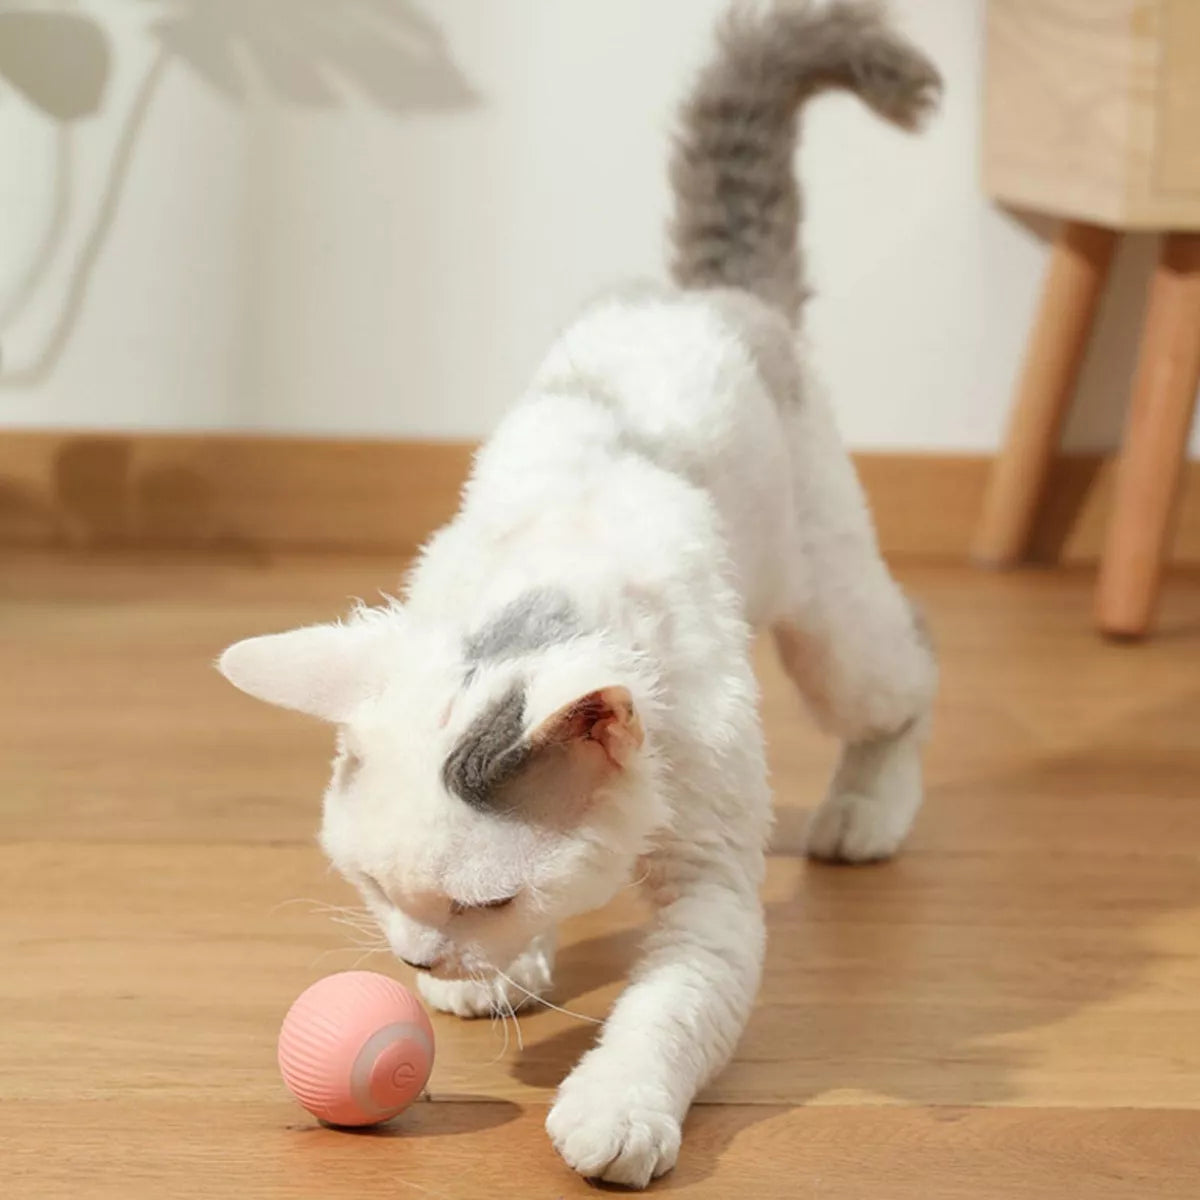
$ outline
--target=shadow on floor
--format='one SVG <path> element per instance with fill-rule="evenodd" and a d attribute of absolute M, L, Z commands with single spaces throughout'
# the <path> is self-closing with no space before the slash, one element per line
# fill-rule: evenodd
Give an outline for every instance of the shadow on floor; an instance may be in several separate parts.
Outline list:
<path fill-rule="evenodd" d="M 989 1106 L 1028 1103 L 1029 1076 L 1045 1059 L 1045 1041 L 1031 1045 L 1027 1036 L 1136 991 L 1171 958 L 1147 936 L 1161 918 L 1200 906 L 1200 812 L 1194 788 L 1200 754 L 1180 733 L 1188 714 L 1200 710 L 1199 692 L 1159 707 L 1147 707 L 1089 744 L 1035 761 L 1024 770 L 987 772 L 932 789 L 925 821 L 938 843 L 929 850 L 919 829 L 910 852 L 891 863 L 864 867 L 806 866 L 792 896 L 767 906 L 771 940 L 762 994 L 735 1061 L 713 1091 L 739 1115 L 684 1146 L 691 1181 L 708 1176 L 743 1130 L 778 1113 L 778 1105 L 799 1107 L 844 1090 L 910 1106 Z M 530 1046 L 512 1066 L 516 1077 L 533 1086 L 553 1087 L 593 1042 L 597 1028 L 580 1024 Z M 573 947 L 565 954 L 564 994 L 583 993 L 609 980 L 587 975 L 588 961 L 632 961 L 638 931 L 628 930 Z M 1153 797 L 1156 826 L 1148 831 L 1138 816 L 1139 797 Z M 774 1097 L 762 1064 L 773 1061 L 782 1068 Z M 1136 1047 L 1116 1043 L 1113 1055 L 1136 1055 Z M 1103 808 L 1094 788 L 1103 779 Z M 672 1190 L 669 1176 L 656 1187 Z"/>

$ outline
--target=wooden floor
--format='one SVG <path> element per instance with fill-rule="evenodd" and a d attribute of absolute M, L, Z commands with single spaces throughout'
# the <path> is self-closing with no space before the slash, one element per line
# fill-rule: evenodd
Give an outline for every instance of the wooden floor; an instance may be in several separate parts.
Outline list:
<path fill-rule="evenodd" d="M 766 893 L 772 936 L 761 1000 L 735 1061 L 692 1113 L 678 1170 L 656 1188 L 698 1198 L 1151 1200 L 1200 1196 L 1200 577 L 1174 581 L 1161 637 L 1142 647 L 1102 645 L 1089 632 L 1090 580 L 1083 574 L 993 576 L 929 567 L 904 574 L 929 611 L 944 657 L 944 691 L 929 760 L 930 800 L 907 854 L 892 865 L 854 869 L 808 866 L 797 855 L 805 812 L 819 792 L 831 748 L 810 733 L 776 665 L 763 655 L 762 674 L 780 817 Z M 230 639 L 328 616 L 393 579 L 380 561 L 75 559 L 0 558 L 0 1193 L 5 1197 L 547 1198 L 592 1194 L 557 1161 L 540 1127 L 554 1086 L 592 1037 L 593 1027 L 547 1010 L 522 1018 L 523 1053 L 496 1028 L 440 1017 L 432 1097 L 380 1132 L 356 1135 L 321 1129 L 287 1099 L 274 1067 L 274 1034 L 288 1003 L 305 984 L 360 957 L 310 901 L 349 901 L 312 844 L 329 735 L 303 719 L 262 708 L 228 688 L 208 664 Z M 633 897 L 569 929 L 557 1000 L 587 1014 L 604 1014 L 637 939 Z"/>

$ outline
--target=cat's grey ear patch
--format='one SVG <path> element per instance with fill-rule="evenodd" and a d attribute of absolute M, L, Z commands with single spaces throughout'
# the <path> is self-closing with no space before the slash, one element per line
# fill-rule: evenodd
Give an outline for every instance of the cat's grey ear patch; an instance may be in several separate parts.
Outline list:
<path fill-rule="evenodd" d="M 494 805 L 498 790 L 522 771 L 534 751 L 524 732 L 525 698 L 523 688 L 515 683 L 506 693 L 487 706 L 468 727 L 445 761 L 442 773 L 443 782 L 449 790 L 474 807 L 486 809 Z"/>
<path fill-rule="evenodd" d="M 533 588 L 515 598 L 485 625 L 467 638 L 465 649 L 467 659 L 474 666 L 489 662 L 518 657 L 570 639 L 581 631 L 579 616 L 569 596 L 560 589 L 549 587 Z"/>

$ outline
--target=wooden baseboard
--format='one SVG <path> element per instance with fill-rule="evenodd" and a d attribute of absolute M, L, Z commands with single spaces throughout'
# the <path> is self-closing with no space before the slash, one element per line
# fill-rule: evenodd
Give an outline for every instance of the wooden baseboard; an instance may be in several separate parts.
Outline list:
<path fill-rule="evenodd" d="M 10 431 L 0 436 L 0 544 L 69 548 L 152 547 L 270 552 L 311 550 L 407 555 L 454 512 L 474 447 L 464 443 L 314 439 L 229 435 L 96 434 Z M 965 560 L 990 464 L 989 457 L 862 453 L 854 458 L 875 512 L 882 548 L 893 559 Z M 1113 462 L 1098 456 L 1066 456 L 1056 464 L 1032 554 L 1037 561 L 1083 563 L 1096 561 L 1112 492 Z M 1175 545 L 1175 562 L 1200 563 L 1200 463 L 1190 463 Z"/>
<path fill-rule="evenodd" d="M 29 432 L 0 435 L 0 542 L 84 547 L 126 545 L 265 551 L 304 550 L 408 553 L 454 512 L 473 449 L 467 444 L 338 440 L 230 435 L 102 435 Z"/>
<path fill-rule="evenodd" d="M 854 461 L 873 508 L 881 545 L 890 558 L 967 561 L 992 462 L 988 455 L 857 454 Z M 1028 560 L 1042 564 L 1092 565 L 1099 561 L 1114 493 L 1116 458 L 1097 454 L 1069 454 L 1060 456 L 1053 465 L 1033 535 Z M 1187 462 L 1170 561 L 1175 564 L 1200 564 L 1200 461 Z"/>

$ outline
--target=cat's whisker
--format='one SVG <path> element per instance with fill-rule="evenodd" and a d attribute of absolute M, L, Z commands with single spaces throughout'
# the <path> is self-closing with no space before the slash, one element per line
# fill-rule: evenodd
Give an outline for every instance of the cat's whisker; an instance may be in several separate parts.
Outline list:
<path fill-rule="evenodd" d="M 495 993 L 493 988 L 486 984 L 481 975 L 477 974 L 473 974 L 472 978 L 488 986 L 488 990 L 490 1013 L 490 1022 L 493 1033 L 497 1021 L 501 1016 L 500 1010 Z"/>
<path fill-rule="evenodd" d="M 379 934 L 378 923 L 362 921 L 356 919 L 340 916 L 330 916 L 329 918 L 332 922 L 359 933 L 372 934 Z"/>
<path fill-rule="evenodd" d="M 372 936 L 372 931 L 352 929 L 346 936 L 346 940 L 355 948 L 364 949 L 368 948 L 384 950 L 388 948 L 388 943 L 377 936 Z"/>
<path fill-rule="evenodd" d="M 311 909 L 317 912 L 334 912 L 346 914 L 359 914 L 368 915 L 367 910 L 359 906 L 336 905 L 329 902 L 308 897 L 294 897 L 280 902 L 273 906 L 269 911 L 274 914 L 283 908 L 298 904 L 308 905 Z"/>
<path fill-rule="evenodd" d="M 331 955 L 357 952 L 359 956 L 358 963 L 366 958 L 378 954 L 391 954 L 391 947 L 387 942 L 381 939 L 371 940 L 358 940 L 351 938 L 348 945 L 331 947 L 323 951 L 313 960 L 310 966 L 315 966 Z"/>
<path fill-rule="evenodd" d="M 373 919 L 372 915 L 364 908 L 357 906 L 347 906 L 329 905 L 325 907 L 324 911 L 346 916 L 360 918 L 366 920 Z"/>
<path fill-rule="evenodd" d="M 493 1030 L 497 1016 L 501 1021 L 504 1039 L 503 1044 L 498 1054 L 486 1066 L 493 1066 L 506 1056 L 510 1043 L 507 1019 L 499 1002 L 500 996 L 495 980 L 487 981 L 475 974 L 474 979 L 489 988 L 489 1002 L 492 1012 L 492 1024 Z"/>
<path fill-rule="evenodd" d="M 504 998 L 513 1021 L 519 1051 L 524 1052 L 523 1034 L 517 1012 L 510 998 L 506 996 Z"/>
<path fill-rule="evenodd" d="M 316 956 L 309 964 L 310 969 L 318 965 L 331 955 L 340 954 L 352 953 L 359 948 L 355 946 L 339 946 L 326 949 Z"/>
<path fill-rule="evenodd" d="M 355 913 L 326 913 L 333 924 L 343 926 L 348 929 L 353 929 L 363 934 L 380 934 L 379 923 L 372 917 L 362 917 Z"/>
<path fill-rule="evenodd" d="M 305 905 L 314 913 L 322 914 L 331 912 L 342 913 L 365 912 L 365 910 L 348 906 L 337 905 L 313 898 L 305 897 L 294 897 L 280 902 L 272 906 L 268 911 L 273 915 L 286 908 L 297 905 Z"/>
<path fill-rule="evenodd" d="M 499 969 L 495 968 L 496 974 L 531 1000 L 545 1007 L 582 1021 L 602 1026 L 602 1020 L 558 1006 L 525 988 Z"/>

